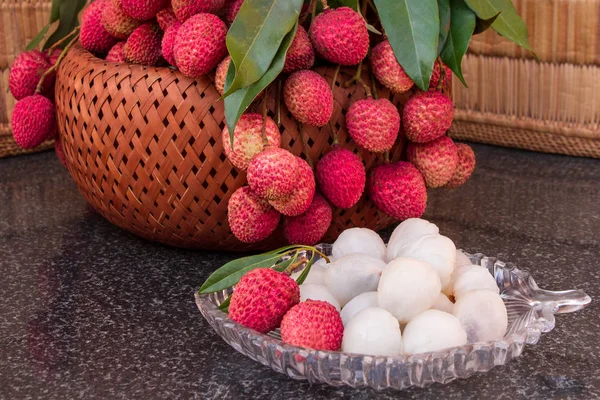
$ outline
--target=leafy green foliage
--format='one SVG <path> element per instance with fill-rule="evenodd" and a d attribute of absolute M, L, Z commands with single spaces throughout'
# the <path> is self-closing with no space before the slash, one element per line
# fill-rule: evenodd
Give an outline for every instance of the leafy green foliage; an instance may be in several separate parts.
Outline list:
<path fill-rule="evenodd" d="M 445 64 L 453 71 L 465 86 L 467 86 L 463 76 L 461 65 L 462 59 L 468 48 L 468 46 L 474 31 L 476 22 L 476 14 L 465 4 L 464 0 L 450 0 L 451 21 L 449 33 L 445 45 L 441 52 L 440 57 Z"/>
<path fill-rule="evenodd" d="M 440 54 L 446 42 L 447 38 L 450 28 L 450 0 L 438 0 L 438 4 L 440 23 L 440 28 L 438 44 L 438 54 Z"/>
<path fill-rule="evenodd" d="M 484 32 L 491 27 L 491 26 L 495 21 L 499 15 L 501 13 L 497 14 L 491 18 L 487 19 L 482 19 L 478 17 L 477 17 L 475 29 L 473 35 L 476 35 Z"/>
<path fill-rule="evenodd" d="M 53 4 L 51 13 L 54 17 L 56 12 L 54 3 L 56 2 L 60 3 L 58 6 L 59 23 L 56 30 L 48 39 L 44 45 L 44 49 L 47 49 L 62 39 L 70 35 L 71 33 L 79 24 L 78 16 L 80 12 L 85 6 L 87 2 L 86 0 L 53 0 Z"/>

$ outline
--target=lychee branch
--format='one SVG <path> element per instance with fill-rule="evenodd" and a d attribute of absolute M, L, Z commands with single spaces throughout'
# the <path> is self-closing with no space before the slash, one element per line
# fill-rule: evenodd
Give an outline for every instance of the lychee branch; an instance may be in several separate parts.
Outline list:
<path fill-rule="evenodd" d="M 40 79 L 36 89 L 36 93 L 41 93 L 43 86 L 45 80 L 47 76 L 54 72 L 58 67 L 70 49 L 73 45 L 79 38 L 79 34 L 76 34 L 62 52 L 54 65 L 50 68 L 44 72 Z"/>
<path fill-rule="evenodd" d="M 56 48 L 58 47 L 65 42 L 72 38 L 73 35 L 78 33 L 80 29 L 80 26 L 77 26 L 74 30 L 63 38 L 58 41 L 50 47 L 49 48 L 48 50 L 49 54 Z"/>

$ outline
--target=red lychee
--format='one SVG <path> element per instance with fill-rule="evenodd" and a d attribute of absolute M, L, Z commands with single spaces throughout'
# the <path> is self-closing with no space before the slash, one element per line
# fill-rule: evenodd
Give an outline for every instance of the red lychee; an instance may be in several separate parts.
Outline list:
<path fill-rule="evenodd" d="M 181 22 L 185 21 L 194 15 L 201 13 L 215 13 L 224 6 L 225 0 L 172 0 L 172 5 L 174 13 Z"/>
<path fill-rule="evenodd" d="M 126 61 L 130 63 L 152 66 L 156 65 L 162 56 L 162 43 L 163 33 L 157 24 L 153 23 L 147 23 L 137 27 L 128 38 L 124 48 L 124 53 Z"/>
<path fill-rule="evenodd" d="M 231 25 L 235 19 L 241 7 L 244 0 L 225 0 L 225 4 L 223 8 L 223 12 L 224 18 L 227 24 Z"/>
<path fill-rule="evenodd" d="M 176 61 L 174 55 L 174 44 L 179 30 L 182 24 L 177 19 L 174 23 L 169 26 L 164 34 L 161 45 L 162 50 L 162 54 L 166 61 L 172 66 L 176 66 Z"/>
<path fill-rule="evenodd" d="M 127 15 L 112 1 L 107 3 L 107 4 L 102 13 L 102 23 L 107 32 L 116 38 L 123 40 L 127 38 L 141 23 L 141 22 Z"/>
<path fill-rule="evenodd" d="M 156 18 L 157 22 L 162 30 L 166 32 L 171 25 L 178 20 L 174 12 L 173 11 L 172 7 L 168 7 L 163 9 L 157 13 Z"/>
<path fill-rule="evenodd" d="M 10 91 L 16 100 L 20 100 L 35 94 L 37 86 L 42 76 L 51 66 L 44 54 L 36 50 L 20 53 L 15 60 L 10 70 L 8 82 Z M 42 88 L 42 94 L 46 96 L 51 96 L 54 85 L 55 74 L 50 74 L 44 81 Z"/>
<path fill-rule="evenodd" d="M 64 49 L 56 48 L 55 49 L 54 48 L 50 54 L 49 53 L 48 59 L 51 66 L 54 66 L 62 54 L 63 50 Z"/>
<path fill-rule="evenodd" d="M 260 198 L 248 187 L 242 187 L 235 191 L 231 197 L 228 204 L 228 221 L 233 234 L 241 241 L 245 243 L 254 243 L 266 239 L 276 228 L 279 222 L 280 214 L 264 200 Z"/>
<path fill-rule="evenodd" d="M 475 169 L 476 161 L 475 155 L 472 148 L 468 145 L 463 143 L 458 143 L 456 146 L 458 150 L 458 163 L 455 171 L 452 177 L 445 187 L 450 188 L 456 188 L 464 184 L 470 177 Z"/>
<path fill-rule="evenodd" d="M 313 66 L 315 59 L 315 54 L 307 32 L 303 27 L 299 25 L 295 36 L 288 50 L 284 67 L 282 72 L 287 74 L 299 70 L 309 69 Z"/>
<path fill-rule="evenodd" d="M 342 343 L 344 326 L 340 314 L 333 305 L 324 301 L 312 300 L 308 300 L 294 306 L 286 313 L 281 322 L 281 337 L 284 342 L 293 345 L 318 350 L 338 351 Z"/>
<path fill-rule="evenodd" d="M 300 157 L 296 157 L 298 164 L 298 170 L 299 176 L 294 191 L 289 195 L 283 198 L 269 201 L 272 206 L 283 215 L 288 216 L 296 216 L 304 213 L 310 206 L 313 200 L 315 194 L 316 186 L 314 174 L 312 169 L 308 163 Z"/>
<path fill-rule="evenodd" d="M 125 41 L 121 41 L 123 42 L 119 42 L 113 46 L 107 55 L 105 60 L 110 62 L 121 63 L 125 62 L 125 58 L 124 47 L 126 43 Z"/>
<path fill-rule="evenodd" d="M 373 48 L 371 52 L 370 60 L 373 73 L 379 82 L 388 88 L 394 93 L 402 93 L 411 89 L 414 83 L 398 62 L 391 46 L 388 40 L 384 40 Z"/>
<path fill-rule="evenodd" d="M 33 94 L 35 95 L 26 97 L 16 103 L 12 115 L 11 126 L 14 139 L 19 146 L 25 149 L 32 149 L 38 146 L 56 134 L 55 115 L 55 111 L 53 103 L 47 98 L 38 94 Z"/>
<path fill-rule="evenodd" d="M 168 5 L 168 0 L 114 0 L 116 5 L 122 9 L 129 16 L 140 21 L 146 21 L 155 17 L 157 13 Z"/>
<path fill-rule="evenodd" d="M 317 165 L 316 172 L 317 181 L 321 190 L 327 199 L 336 207 L 347 209 L 355 205 L 361 197 L 364 191 L 366 180 L 366 173 L 364 165 L 358 156 L 352 152 L 335 145 L 335 148 L 324 156 Z"/>
<path fill-rule="evenodd" d="M 301 123 L 320 127 L 328 123 L 333 113 L 333 94 L 326 80 L 316 72 L 308 70 L 303 70 L 292 73 L 287 79 L 284 86 L 284 101 L 288 109 L 294 117 Z"/>
<path fill-rule="evenodd" d="M 111 35 L 104 27 L 102 23 L 102 15 L 105 8 L 109 6 L 112 0 L 96 0 L 89 5 L 84 11 L 81 18 L 81 24 L 79 40 L 82 46 L 87 50 L 96 54 L 105 54 L 117 43 L 118 39 Z"/>
<path fill-rule="evenodd" d="M 442 137 L 430 142 L 422 144 L 412 143 L 408 145 L 407 153 L 408 159 L 422 174 L 427 186 L 433 188 L 441 187 L 447 184 L 455 172 L 458 162 L 458 150 L 456 146 L 450 138 L 446 136 Z"/>
<path fill-rule="evenodd" d="M 322 195 L 318 194 L 314 195 L 312 203 L 305 213 L 298 216 L 284 218 L 284 234 L 287 241 L 291 244 L 299 244 L 311 246 L 317 244 L 323 237 L 331 225 L 332 219 L 332 208 Z"/>
<path fill-rule="evenodd" d="M 400 127 L 400 115 L 397 108 L 387 99 L 377 99 L 369 98 L 357 101 L 352 104 L 348 110 L 346 116 L 346 125 L 349 134 L 358 145 L 370 151 L 378 153 L 389 151 L 394 144 L 398 136 Z"/>
<path fill-rule="evenodd" d="M 228 55 L 218 64 L 215 75 L 215 87 L 220 95 L 223 95 L 227 75 L 231 60 L 231 57 Z"/>
<path fill-rule="evenodd" d="M 249 164 L 247 172 L 247 176 L 248 184 L 257 195 L 267 200 L 275 200 L 284 198 L 290 195 L 294 190 L 297 184 L 299 177 L 297 158 L 293 154 L 286 150 L 274 147 L 268 147 L 253 158 Z"/>
<path fill-rule="evenodd" d="M 441 74 L 440 62 L 436 61 L 434 65 L 432 76 L 430 82 L 429 89 L 437 89 L 437 88 Z M 445 74 L 443 85 L 449 86 L 452 79 L 452 70 L 447 66 L 443 63 Z"/>
<path fill-rule="evenodd" d="M 432 141 L 442 136 L 447 132 L 451 125 L 454 117 L 454 108 L 451 100 L 442 93 L 438 91 L 430 91 L 426 92 L 418 92 L 407 101 L 404 107 L 402 121 L 407 138 L 411 141 L 417 143 L 424 143 Z"/>

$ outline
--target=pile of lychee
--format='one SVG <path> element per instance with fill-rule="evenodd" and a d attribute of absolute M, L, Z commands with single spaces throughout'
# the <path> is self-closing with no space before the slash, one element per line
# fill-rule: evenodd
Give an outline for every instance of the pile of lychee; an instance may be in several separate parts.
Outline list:
<path fill-rule="evenodd" d="M 396 227 L 387 246 L 378 234 L 365 228 L 354 228 L 344 231 L 334 244 L 329 262 L 324 258 L 314 263 L 301 286 L 296 281 L 303 271 L 287 273 L 268 268 L 255 269 L 243 276 L 231 296 L 229 315 L 232 320 L 263 334 L 280 328 L 282 341 L 293 345 L 319 350 L 342 351 L 348 353 L 389 356 L 433 352 L 477 342 L 487 342 L 501 339 L 507 330 L 508 320 L 507 311 L 494 277 L 485 267 L 473 264 L 467 256 L 456 248 L 452 240 L 440 234 L 437 226 L 423 219 L 410 218 Z"/>

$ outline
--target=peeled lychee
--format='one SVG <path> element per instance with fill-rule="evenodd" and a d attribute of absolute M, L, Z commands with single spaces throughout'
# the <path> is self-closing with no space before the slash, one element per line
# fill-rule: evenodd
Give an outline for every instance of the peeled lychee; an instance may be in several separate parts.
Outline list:
<path fill-rule="evenodd" d="M 168 7 L 163 9 L 157 13 L 156 18 L 157 22 L 162 30 L 166 32 L 169 27 L 178 20 L 176 16 L 171 7 Z"/>
<path fill-rule="evenodd" d="M 125 47 L 126 42 L 122 41 L 114 45 L 108 53 L 106 57 L 106 61 L 112 62 L 119 63 L 125 62 L 124 45 Z"/>
<path fill-rule="evenodd" d="M 364 191 L 366 179 L 366 173 L 364 165 L 358 156 L 352 152 L 335 145 L 334 148 L 321 159 L 317 165 L 316 170 L 316 178 L 322 192 L 325 196 L 335 207 L 344 208 L 351 208 L 359 201 Z"/>
<path fill-rule="evenodd" d="M 351 228 L 343 231 L 332 245 L 332 254 L 334 258 L 338 259 L 344 256 L 357 253 L 368 255 L 385 261 L 386 245 L 378 233 L 366 228 Z"/>
<path fill-rule="evenodd" d="M 336 310 L 340 311 L 340 304 L 323 284 L 317 284 L 305 283 L 300 286 L 300 301 L 315 300 L 324 301 L 334 306 Z"/>
<path fill-rule="evenodd" d="M 292 345 L 321 350 L 338 351 L 341 345 L 344 329 L 342 321 L 339 313 L 331 304 L 322 301 L 308 300 L 294 306 L 285 315 L 281 323 L 281 337 L 284 342 Z"/>
<path fill-rule="evenodd" d="M 177 66 L 183 74 L 189 77 L 196 77 L 206 74 L 215 68 L 217 65 L 227 54 L 226 42 L 227 26 L 216 16 L 212 14 L 201 13 L 193 16 L 186 20 L 180 28 L 175 40 L 174 53 Z"/>
<path fill-rule="evenodd" d="M 438 188 L 447 184 L 452 177 L 457 167 L 458 161 L 458 150 L 453 141 L 448 136 L 443 136 L 435 140 L 424 144 L 412 143 L 408 144 L 407 155 L 408 159 L 422 174 L 427 186 L 433 188 Z"/>
<path fill-rule="evenodd" d="M 432 305 L 432 309 L 434 309 L 448 313 L 452 314 L 454 304 L 444 293 L 440 293 L 433 306 Z"/>
<path fill-rule="evenodd" d="M 128 38 L 124 47 L 124 53 L 126 61 L 130 63 L 152 66 L 156 65 L 162 56 L 162 43 L 163 33 L 157 25 L 153 23 L 147 23 L 137 27 Z"/>
<path fill-rule="evenodd" d="M 490 290 L 484 289 L 467 292 L 456 301 L 453 309 L 453 313 L 460 321 L 467 334 L 469 343 L 498 340 L 502 338 L 506 332 L 508 324 L 508 319 L 506 307 L 500 295 Z"/>
<path fill-rule="evenodd" d="M 234 321 L 262 333 L 266 333 L 275 329 L 279 326 L 284 316 L 294 305 L 298 304 L 300 297 L 300 290 L 296 282 L 287 275 L 268 268 L 259 268 L 246 273 L 235 287 L 229 307 L 229 317 Z"/>
<path fill-rule="evenodd" d="M 434 90 L 426 92 L 418 92 L 409 99 L 404 106 L 402 119 L 405 133 L 409 140 L 416 143 L 424 143 L 432 141 L 442 136 L 447 132 L 451 125 L 454 117 L 454 107 L 451 100 L 439 91 Z"/>
<path fill-rule="evenodd" d="M 79 40 L 82 46 L 87 50 L 96 54 L 105 54 L 117 43 L 118 39 L 111 35 L 104 27 L 102 23 L 102 15 L 105 8 L 109 6 L 112 0 L 96 0 L 89 5 L 84 11 L 81 18 L 81 24 Z"/>
<path fill-rule="evenodd" d="M 404 329 L 403 336 L 404 354 L 416 354 L 437 351 L 453 347 L 461 346 L 467 344 L 467 335 L 460 322 L 456 317 L 451 314 L 437 310 L 427 310 L 410 321 Z"/>
<path fill-rule="evenodd" d="M 401 354 L 403 350 L 402 336 L 398 320 L 390 313 L 382 308 L 374 307 L 369 307 L 358 312 L 346 325 L 342 346 L 343 353 L 351 353 L 375 356 L 392 356 Z"/>
<path fill-rule="evenodd" d="M 321 258 L 312 265 L 311 269 L 308 274 L 308 275 L 302 285 L 313 284 L 324 285 L 324 275 L 325 271 L 329 268 L 330 264 L 323 258 Z M 293 273 L 291 276 L 293 279 L 297 280 L 304 270 L 300 270 Z M 329 257 L 331 263 L 333 261 L 333 257 Z"/>
<path fill-rule="evenodd" d="M 414 83 L 398 62 L 391 46 L 388 40 L 384 40 L 372 49 L 370 57 L 371 66 L 373 73 L 379 82 L 388 88 L 394 93 L 402 93 L 411 89 Z"/>
<path fill-rule="evenodd" d="M 285 64 L 282 73 L 290 73 L 295 71 L 309 69 L 313 66 L 315 59 L 315 54 L 307 32 L 301 25 L 299 25 L 295 36 L 287 52 Z"/>
<path fill-rule="evenodd" d="M 468 144 L 459 143 L 455 144 L 458 150 L 458 163 L 454 173 L 445 187 L 450 188 L 456 188 L 464 184 L 470 177 L 474 171 L 476 162 L 475 155 L 472 149 Z"/>
<path fill-rule="evenodd" d="M 272 200 L 283 199 L 293 192 L 299 179 L 298 164 L 297 158 L 293 154 L 286 150 L 274 147 L 269 147 L 254 157 L 248 166 L 247 177 L 248 182 L 253 191 L 259 196 L 268 200 Z"/>
<path fill-rule="evenodd" d="M 473 265 L 472 264 L 472 262 L 469 257 L 466 256 L 465 253 L 458 249 L 456 254 L 457 254 L 456 258 L 457 260 L 456 264 L 456 268 L 463 266 Z"/>
<path fill-rule="evenodd" d="M 182 22 L 199 13 L 215 13 L 224 6 L 225 0 L 172 0 L 172 4 L 173 10 L 178 19 Z"/>
<path fill-rule="evenodd" d="M 478 290 L 485 289 L 490 290 L 498 294 L 499 290 L 498 286 L 494 277 L 487 269 L 481 266 L 471 266 L 465 268 L 456 278 L 453 282 L 453 294 L 456 299 L 461 298 L 466 293 L 473 290 Z"/>
<path fill-rule="evenodd" d="M 241 241 L 247 243 L 253 243 L 258 242 L 268 237 L 276 228 L 279 222 L 280 214 L 265 201 L 252 192 L 248 186 L 237 189 L 231 197 L 228 204 L 228 220 L 233 234 Z"/>
<path fill-rule="evenodd" d="M 377 291 L 371 291 L 362 293 L 355 297 L 346 304 L 340 313 L 345 326 L 350 322 L 355 315 L 364 309 L 372 307 L 377 307 L 378 300 L 377 299 Z"/>
<path fill-rule="evenodd" d="M 219 94 L 223 96 L 224 88 L 228 71 L 231 61 L 231 57 L 228 55 L 218 64 L 215 75 L 215 87 Z"/>
<path fill-rule="evenodd" d="M 378 153 L 389 151 L 392 147 L 397 139 L 400 127 L 400 115 L 397 108 L 387 99 L 379 99 L 367 98 L 353 103 L 349 108 L 346 115 L 346 125 L 349 134 L 358 145 L 370 151 Z"/>
<path fill-rule="evenodd" d="M 284 218 L 284 234 L 288 242 L 293 244 L 314 245 L 320 241 L 327 231 L 332 221 L 332 209 L 328 202 L 319 194 L 315 194 L 308 210 L 304 213 L 298 216 Z"/>
<path fill-rule="evenodd" d="M 102 23 L 107 32 L 116 38 L 123 40 L 127 38 L 141 23 L 141 22 L 124 13 L 113 1 L 109 1 L 106 5 L 102 13 Z"/>
<path fill-rule="evenodd" d="M 452 240 L 442 235 L 435 234 L 422 236 L 399 249 L 396 254 L 396 258 L 400 257 L 416 259 L 426 262 L 439 274 L 440 278 L 449 277 L 454 270 L 456 259 L 456 248 Z"/>
<path fill-rule="evenodd" d="M 368 190 L 370 198 L 379 209 L 385 213 L 399 220 L 403 220 L 409 218 L 419 218 L 425 212 L 427 201 L 427 193 L 425 183 L 422 175 L 413 165 L 407 162 L 400 162 L 393 164 L 386 164 L 376 167 L 371 173 L 368 183 Z"/>
<path fill-rule="evenodd" d="M 299 242 L 292 242 L 290 243 L 310 245 L 315 243 L 305 243 L 303 242 L 315 238 L 320 239 L 325 233 L 331 222 L 331 217 L 329 217 L 329 222 L 327 222 L 326 214 L 324 203 L 320 202 L 314 206 L 310 213 L 306 214 L 311 206 L 315 195 L 316 184 L 314 174 L 312 169 L 308 163 L 300 157 L 296 157 L 298 165 L 298 180 L 296 183 L 296 187 L 291 194 L 283 198 L 271 200 L 270 203 L 274 208 L 282 214 L 288 217 L 299 217 L 302 213 L 302 220 L 311 225 L 312 228 L 316 228 L 315 234 L 310 236 L 309 227 L 305 225 L 304 229 L 297 230 L 299 221 L 298 219 L 290 218 L 285 219 L 284 222 L 293 224 L 284 232 L 287 239 L 303 240 Z M 327 203 L 327 209 L 331 210 L 330 206 Z"/>
<path fill-rule="evenodd" d="M 166 61 L 171 65 L 176 66 L 176 61 L 174 55 L 174 44 L 179 30 L 182 24 L 178 21 L 176 21 L 170 25 L 165 32 L 161 44 L 162 54 Z"/>
<path fill-rule="evenodd" d="M 223 12 L 224 18 L 227 24 L 231 25 L 235 19 L 241 7 L 244 0 L 225 0 L 225 4 L 223 8 Z"/>
<path fill-rule="evenodd" d="M 40 52 L 36 50 L 31 50 L 19 54 L 11 67 L 8 80 L 10 91 L 16 100 L 20 100 L 35 94 L 37 86 L 42 76 L 51 66 L 45 56 Z M 54 86 L 53 80 L 55 79 L 55 75 L 49 75 L 44 81 L 42 89 L 42 95 L 51 96 L 51 90 Z"/>
<path fill-rule="evenodd" d="M 140 21 L 144 21 L 149 20 L 156 16 L 158 12 L 168 6 L 168 0 L 114 0 L 117 6 L 121 8 L 125 13 L 131 17 Z"/>
<path fill-rule="evenodd" d="M 386 258 L 388 262 L 400 256 L 403 249 L 420 238 L 427 235 L 435 235 L 439 234 L 439 228 L 434 224 L 426 220 L 418 218 L 409 218 L 398 225 L 394 230 L 388 242 L 386 253 Z"/>
<path fill-rule="evenodd" d="M 11 126 L 14 139 L 19 146 L 25 149 L 32 149 L 38 146 L 51 137 L 55 135 L 56 131 L 55 120 L 55 112 L 53 103 L 47 98 L 38 94 L 33 94 L 35 95 L 26 97 L 16 103 L 12 115 Z"/>
<path fill-rule="evenodd" d="M 233 150 L 231 146 L 230 133 L 227 125 L 223 128 L 222 136 L 223 148 L 226 156 L 235 167 L 241 170 L 246 170 L 252 159 L 264 149 L 264 145 L 262 136 L 263 122 L 263 118 L 261 114 L 255 113 L 246 113 L 241 116 L 235 128 L 233 144 Z M 281 135 L 276 123 L 270 117 L 266 117 L 265 134 L 269 145 L 273 147 L 279 147 L 281 143 Z"/>
<path fill-rule="evenodd" d="M 312 23 L 310 29 L 310 38 L 318 55 L 322 58 L 333 63 L 347 66 L 359 64 L 367 55 L 369 48 L 369 36 L 367 26 L 365 21 L 361 15 L 349 7 L 340 7 L 336 9 L 327 9 L 316 17 Z"/>
<path fill-rule="evenodd" d="M 429 89 L 437 89 L 441 75 L 440 63 L 436 60 L 430 82 Z M 444 75 L 445 73 L 444 79 L 443 86 L 449 86 L 452 79 L 452 70 L 447 66 L 443 63 L 444 69 Z"/>
<path fill-rule="evenodd" d="M 378 286 L 381 275 L 386 266 L 385 262 L 378 258 L 363 254 L 351 254 L 337 259 L 331 264 L 325 273 L 325 277 L 324 282 L 329 291 L 338 301 L 342 307 L 352 299 L 362 293 L 376 290 Z"/>
<path fill-rule="evenodd" d="M 315 72 L 310 70 L 303 70 L 292 73 L 285 82 L 283 95 L 286 106 L 295 118 L 301 123 L 320 127 L 328 123 L 333 113 L 333 94 L 327 82 L 322 76 Z"/>

